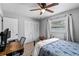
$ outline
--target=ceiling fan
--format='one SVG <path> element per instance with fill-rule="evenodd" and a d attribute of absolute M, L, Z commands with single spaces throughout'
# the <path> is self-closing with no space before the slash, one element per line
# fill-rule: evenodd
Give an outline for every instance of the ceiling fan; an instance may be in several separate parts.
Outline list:
<path fill-rule="evenodd" d="M 29 10 L 31 11 L 35 11 L 40 10 L 41 11 L 40 14 L 41 15 L 46 11 L 50 12 L 51 13 L 55 12 L 47 8 L 51 8 L 50 7 L 58 5 L 58 3 L 53 3 L 48 5 L 45 3 L 38 3 L 37 3 L 39 7 L 40 5 L 40 8 Z"/>

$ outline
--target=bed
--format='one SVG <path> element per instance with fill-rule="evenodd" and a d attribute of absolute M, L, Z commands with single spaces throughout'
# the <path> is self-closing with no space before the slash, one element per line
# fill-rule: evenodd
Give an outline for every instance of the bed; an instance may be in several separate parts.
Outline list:
<path fill-rule="evenodd" d="M 35 46 L 34 53 L 33 51 L 33 56 L 79 56 L 79 44 L 77 43 L 67 41 L 61 40 L 57 38 L 53 38 L 51 39 L 50 39 L 38 42 Z"/>

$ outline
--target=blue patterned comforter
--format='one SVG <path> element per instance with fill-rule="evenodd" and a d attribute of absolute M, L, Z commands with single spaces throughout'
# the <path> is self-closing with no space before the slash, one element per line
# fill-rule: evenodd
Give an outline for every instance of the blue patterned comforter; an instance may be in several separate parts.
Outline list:
<path fill-rule="evenodd" d="M 58 40 L 58 41 L 53 42 L 46 45 L 41 48 L 39 52 L 39 56 L 79 56 L 79 44 L 77 43 L 75 43 L 67 41 L 62 40 Z"/>

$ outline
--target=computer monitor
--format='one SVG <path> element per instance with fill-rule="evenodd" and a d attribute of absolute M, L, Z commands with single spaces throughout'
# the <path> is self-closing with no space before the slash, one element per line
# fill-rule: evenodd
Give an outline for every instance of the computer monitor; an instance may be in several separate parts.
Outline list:
<path fill-rule="evenodd" d="M 2 32 L 1 33 L 1 44 L 6 44 L 7 43 L 7 39 L 10 38 L 11 34 L 11 30 L 10 32 L 8 27 L 7 29 L 6 29 Z"/>
<path fill-rule="evenodd" d="M 0 51 L 3 51 L 5 48 L 7 43 L 7 39 L 10 37 L 10 33 L 12 33 L 8 30 L 10 29 L 8 28 L 6 29 L 2 32 L 0 34 L 1 37 L 0 42 L 1 40 L 0 45 Z"/>
<path fill-rule="evenodd" d="M 3 33 L 5 37 L 6 35 L 6 39 L 10 38 L 11 36 L 11 30 L 10 32 L 8 27 Z"/>

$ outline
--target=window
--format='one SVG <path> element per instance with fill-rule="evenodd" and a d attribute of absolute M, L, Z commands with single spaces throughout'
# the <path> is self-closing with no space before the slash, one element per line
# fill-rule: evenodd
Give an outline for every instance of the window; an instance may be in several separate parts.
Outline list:
<path fill-rule="evenodd" d="M 55 19 L 50 21 L 50 37 L 63 38 L 64 38 L 65 32 L 66 30 L 65 21 L 66 23 L 65 18 L 58 18 L 60 19 Z"/>

